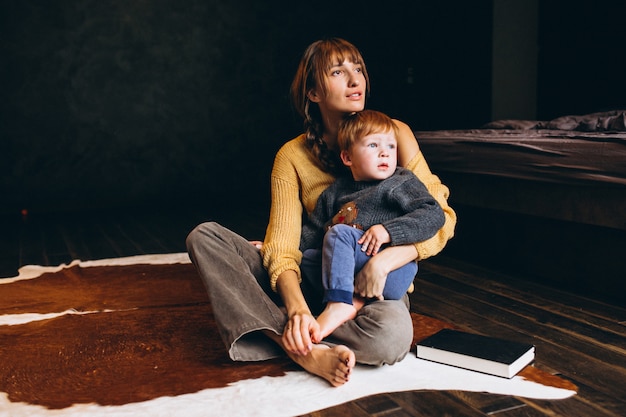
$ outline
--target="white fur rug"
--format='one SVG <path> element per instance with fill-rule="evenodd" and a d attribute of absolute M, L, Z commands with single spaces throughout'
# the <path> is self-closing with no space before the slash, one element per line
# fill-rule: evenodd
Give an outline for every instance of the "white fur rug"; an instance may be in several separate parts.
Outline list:
<path fill-rule="evenodd" d="M 102 406 L 95 404 L 82 404 L 59 410 L 52 410 L 24 403 L 13 403 L 8 400 L 6 393 L 0 393 L 0 417 L 40 416 L 44 417 L 53 416 L 90 417 L 109 416 L 114 417 L 139 416 L 162 417 L 169 416 L 201 417 L 212 416 L 269 416 L 273 417 L 301 415 L 378 393 L 420 390 L 456 390 L 493 393 L 540 399 L 562 399 L 575 395 L 575 391 L 542 385 L 517 376 L 509 380 L 438 364 L 416 358 L 414 354 L 410 354 L 401 362 L 395 365 L 376 368 L 357 366 L 349 383 L 339 388 L 332 388 L 326 382 L 303 371 L 289 372 L 283 377 L 268 377 L 240 381 L 225 388 L 210 389 L 174 397 L 163 397 L 144 402 L 115 406 Z M 140 263 L 164 264 L 173 263 L 188 263 L 189 259 L 185 253 L 141 256 L 85 262 L 75 261 L 71 265 L 78 264 L 82 267 L 125 265 Z M 35 320 L 42 320 L 64 314 L 76 314 L 72 311 L 47 314 L 25 314 L 0 316 L 0 326 L 16 325 Z M 0 280 L 0 285 L 24 279 L 34 278 L 45 272 L 53 272 L 69 266 L 62 265 L 57 267 L 28 266 L 21 268 L 18 277 Z M 83 314 L 106 314 L 106 312 L 80 313 Z"/>

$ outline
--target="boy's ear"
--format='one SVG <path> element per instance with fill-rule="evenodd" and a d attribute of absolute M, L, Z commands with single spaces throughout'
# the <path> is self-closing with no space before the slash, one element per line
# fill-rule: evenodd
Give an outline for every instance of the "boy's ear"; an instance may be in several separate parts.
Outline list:
<path fill-rule="evenodd" d="M 307 94 L 308 99 L 312 102 L 319 103 L 321 100 L 321 98 L 315 89 L 312 89 L 308 91 Z"/>
<path fill-rule="evenodd" d="M 351 156 L 347 150 L 343 150 L 340 152 L 340 156 L 342 161 L 345 166 L 351 166 L 352 164 Z"/>

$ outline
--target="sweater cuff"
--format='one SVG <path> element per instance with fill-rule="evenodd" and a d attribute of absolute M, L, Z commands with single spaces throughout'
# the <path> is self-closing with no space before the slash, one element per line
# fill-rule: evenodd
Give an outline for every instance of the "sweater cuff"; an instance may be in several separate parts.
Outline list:
<path fill-rule="evenodd" d="M 391 244 L 394 246 L 413 243 L 415 241 L 409 241 L 405 232 L 405 228 L 397 222 L 390 221 L 388 222 L 383 222 L 382 224 L 389 234 L 391 239 Z"/>
<path fill-rule="evenodd" d="M 270 286 L 272 290 L 276 293 L 278 292 L 277 286 L 277 282 L 280 275 L 284 272 L 288 270 L 292 270 L 296 272 L 298 278 L 298 282 L 301 283 L 302 281 L 300 269 L 297 266 L 295 267 L 284 266 L 284 267 L 275 270 L 270 276 Z"/>
<path fill-rule="evenodd" d="M 425 241 L 416 243 L 415 245 L 418 255 L 416 260 L 420 261 L 435 255 L 442 251 L 446 244 L 454 235 L 454 231 L 456 223 L 456 213 L 452 210 L 449 207 L 447 213 L 448 218 L 441 229 L 432 237 Z"/>

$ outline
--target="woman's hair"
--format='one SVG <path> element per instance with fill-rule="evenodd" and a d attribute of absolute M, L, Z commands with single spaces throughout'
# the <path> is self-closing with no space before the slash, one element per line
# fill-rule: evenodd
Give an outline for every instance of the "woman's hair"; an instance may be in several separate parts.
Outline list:
<path fill-rule="evenodd" d="M 388 132 L 392 132 L 397 139 L 398 135 L 398 128 L 391 118 L 385 114 L 378 111 L 370 110 L 362 110 L 364 111 L 354 113 L 348 116 L 340 125 L 337 138 L 338 145 L 340 150 L 348 150 L 358 141 L 369 134 Z"/>
<path fill-rule="evenodd" d="M 322 138 L 324 126 L 319 108 L 316 104 L 311 102 L 308 97 L 308 93 L 313 89 L 319 89 L 326 94 L 326 81 L 327 71 L 333 66 L 346 60 L 361 66 L 366 82 L 367 93 L 369 90 L 369 80 L 364 61 L 360 52 L 354 45 L 340 38 L 330 38 L 313 42 L 304 52 L 291 86 L 291 96 L 294 107 L 303 118 L 307 146 L 320 162 L 323 169 L 336 175 L 343 172 L 343 166 L 337 152 L 329 150 Z"/>

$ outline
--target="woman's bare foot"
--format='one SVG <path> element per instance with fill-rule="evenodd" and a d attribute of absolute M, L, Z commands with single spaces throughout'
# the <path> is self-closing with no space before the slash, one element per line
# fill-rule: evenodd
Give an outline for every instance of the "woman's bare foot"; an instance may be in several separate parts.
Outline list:
<path fill-rule="evenodd" d="M 337 387 L 342 385 L 349 381 L 351 374 L 356 362 L 354 353 L 347 347 L 343 345 L 331 347 L 325 345 L 315 344 L 311 352 L 306 355 L 293 354 L 288 352 L 289 357 L 295 362 L 309 372 L 325 379 L 333 386 Z"/>
<path fill-rule="evenodd" d="M 287 351 L 284 347 L 281 336 L 278 335 L 271 331 L 267 330 L 263 332 L 281 346 L 292 360 L 310 373 L 323 378 L 336 387 L 340 386 L 349 381 L 353 369 L 356 363 L 356 359 L 354 354 L 348 347 L 341 345 L 330 347 L 326 345 L 314 344 L 312 349 L 308 354 L 304 355 Z"/>

